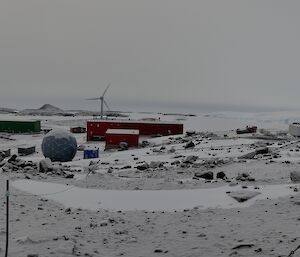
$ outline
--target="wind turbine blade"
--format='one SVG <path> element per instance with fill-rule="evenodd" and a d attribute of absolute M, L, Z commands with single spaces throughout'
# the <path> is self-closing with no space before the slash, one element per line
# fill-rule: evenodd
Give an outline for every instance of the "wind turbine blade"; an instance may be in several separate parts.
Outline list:
<path fill-rule="evenodd" d="M 104 96 L 111 84 L 112 83 L 109 83 L 104 91 L 102 95 L 103 98 Z"/>
<path fill-rule="evenodd" d="M 110 109 L 106 101 L 104 99 L 103 101 L 107 109 L 110 111 Z"/>
<path fill-rule="evenodd" d="M 100 98 L 98 97 L 96 98 L 89 98 L 85 100 L 100 100 Z"/>

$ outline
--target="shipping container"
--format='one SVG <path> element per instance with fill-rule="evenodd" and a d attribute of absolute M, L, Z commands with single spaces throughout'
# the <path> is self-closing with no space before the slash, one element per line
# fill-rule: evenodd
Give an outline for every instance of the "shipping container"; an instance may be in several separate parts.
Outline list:
<path fill-rule="evenodd" d="M 105 137 L 106 144 L 104 149 L 119 148 L 121 143 L 126 143 L 128 147 L 138 147 L 139 141 L 139 131 L 137 130 L 117 129 L 108 129 L 106 132 Z"/>
<path fill-rule="evenodd" d="M 0 121 L 0 132 L 17 133 L 36 133 L 41 131 L 41 126 L 40 121 Z"/>
<path fill-rule="evenodd" d="M 128 129 L 139 130 L 139 135 L 159 135 L 163 136 L 170 135 L 183 134 L 183 123 L 172 123 L 159 121 L 155 122 L 151 121 L 142 121 L 120 120 L 93 120 L 87 122 L 87 140 L 90 141 L 96 140 L 105 139 L 105 134 L 108 129 Z"/>
<path fill-rule="evenodd" d="M 99 158 L 99 149 L 85 149 L 84 152 L 84 159 Z"/>
<path fill-rule="evenodd" d="M 35 153 L 35 146 L 30 146 L 32 147 L 22 147 L 18 148 L 18 153 L 20 156 L 24 156 L 29 155 Z"/>

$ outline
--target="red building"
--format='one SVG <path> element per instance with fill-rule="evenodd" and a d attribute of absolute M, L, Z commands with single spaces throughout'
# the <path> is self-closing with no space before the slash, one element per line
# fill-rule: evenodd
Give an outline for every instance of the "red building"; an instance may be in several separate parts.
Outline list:
<path fill-rule="evenodd" d="M 106 131 L 105 138 L 106 144 L 105 148 L 107 149 L 112 148 L 117 148 L 119 147 L 121 142 L 124 142 L 128 144 L 128 147 L 133 147 L 131 146 L 138 147 L 139 141 L 139 132 L 138 130 L 118 129 L 109 129 Z"/>
<path fill-rule="evenodd" d="M 179 123 L 171 123 L 159 121 L 155 122 L 151 121 L 142 121 L 120 120 L 93 120 L 87 122 L 87 140 L 89 141 L 96 140 L 100 140 L 105 138 L 105 134 L 108 129 L 122 129 L 139 130 L 139 135 L 160 135 L 164 136 L 169 135 L 183 134 L 183 124 Z"/>

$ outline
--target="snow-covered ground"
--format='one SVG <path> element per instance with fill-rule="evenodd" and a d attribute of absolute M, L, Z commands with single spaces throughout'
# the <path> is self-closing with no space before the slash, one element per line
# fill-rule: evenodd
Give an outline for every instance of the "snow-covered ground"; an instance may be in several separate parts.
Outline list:
<path fill-rule="evenodd" d="M 269 130 L 274 134 L 287 131 L 289 122 L 299 119 L 297 113 L 200 113 L 195 116 L 183 115 L 168 115 L 153 113 L 129 113 L 131 119 L 153 118 L 184 123 L 185 131 L 210 132 L 214 133 L 199 133 L 191 136 L 183 135 L 154 138 L 141 138 L 149 142 L 149 146 L 125 151 L 104 151 L 104 142 L 86 142 L 86 134 L 74 134 L 79 146 L 100 148 L 100 159 L 83 160 L 83 151 L 78 151 L 73 161 L 63 164 L 67 169 L 75 174 L 74 178 L 67 178 L 61 173 L 40 173 L 29 168 L 21 168 L 12 172 L 5 172 L 5 164 L 0 175 L 0 221 L 0 254 L 4 254 L 5 230 L 5 181 L 9 176 L 12 181 L 10 200 L 10 247 L 9 256 L 26 256 L 31 253 L 41 256 L 230 256 L 288 256 L 300 244 L 299 213 L 300 200 L 299 185 L 290 181 L 290 172 L 300 170 L 300 148 L 298 139 L 287 136 L 281 140 L 266 140 L 250 135 L 237 136 L 233 131 L 251 124 Z M 44 134 L 21 134 L 13 135 L 2 133 L 0 138 L 1 150 L 10 148 L 15 155 L 19 146 L 36 146 L 37 153 L 20 158 L 25 161 L 39 162 L 44 158 L 41 151 L 41 144 Z M 91 117 L 35 116 L 21 116 L 13 114 L 0 114 L 0 120 L 20 119 L 41 120 L 42 128 L 49 129 L 61 128 L 69 130 L 70 126 L 83 126 Z M 263 154 L 258 153 L 248 159 L 240 158 L 267 146 L 269 151 Z M 205 179 L 201 176 L 206 173 L 213 174 L 213 179 Z M 194 147 L 185 147 L 190 141 L 194 142 Z M 216 177 L 222 173 L 227 177 L 223 179 Z M 299 256 L 299 252 L 289 256 Z"/>
<path fill-rule="evenodd" d="M 18 180 L 13 183 L 14 188 L 36 195 L 45 194 L 45 198 L 59 202 L 68 207 L 96 210 L 106 209 L 114 211 L 122 210 L 123 211 L 141 210 L 152 211 L 170 211 L 197 208 L 201 209 L 214 208 L 238 208 L 247 207 L 253 204 L 256 200 L 275 199 L 279 197 L 283 197 L 296 194 L 292 189 L 290 184 L 276 185 L 266 185 L 256 189 L 252 186 L 244 189 L 240 186 L 231 187 L 227 186 L 189 190 L 144 190 L 140 191 L 120 190 L 105 190 L 81 188 L 59 184 L 26 180 Z M 240 203 L 231 198 L 226 192 L 237 192 L 235 191 L 254 192 L 258 194 L 257 198 Z M 55 194 L 52 192 L 60 192 Z"/>

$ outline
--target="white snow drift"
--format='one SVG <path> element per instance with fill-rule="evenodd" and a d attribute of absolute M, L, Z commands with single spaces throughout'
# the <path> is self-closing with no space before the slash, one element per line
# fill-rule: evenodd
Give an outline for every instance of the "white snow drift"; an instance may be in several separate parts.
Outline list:
<path fill-rule="evenodd" d="M 251 205 L 257 200 L 271 199 L 296 194 L 291 188 L 291 184 L 273 185 L 267 185 L 259 187 L 259 189 L 254 189 L 252 186 L 245 189 L 261 193 L 246 202 L 240 203 L 228 196 L 226 192 L 246 190 L 238 186 L 233 187 L 225 186 L 214 188 L 210 188 L 187 190 L 136 190 L 132 191 L 128 190 L 109 190 L 89 189 L 70 186 L 61 184 L 53 183 L 24 180 L 19 180 L 12 183 L 15 188 L 33 195 L 41 195 L 46 198 L 56 201 L 68 207 L 89 209 L 93 210 L 106 209 L 115 211 L 120 210 L 127 211 L 134 210 L 163 211 L 182 210 L 186 208 L 191 208 L 198 207 L 199 209 L 216 208 L 225 208 L 246 207 Z"/>

